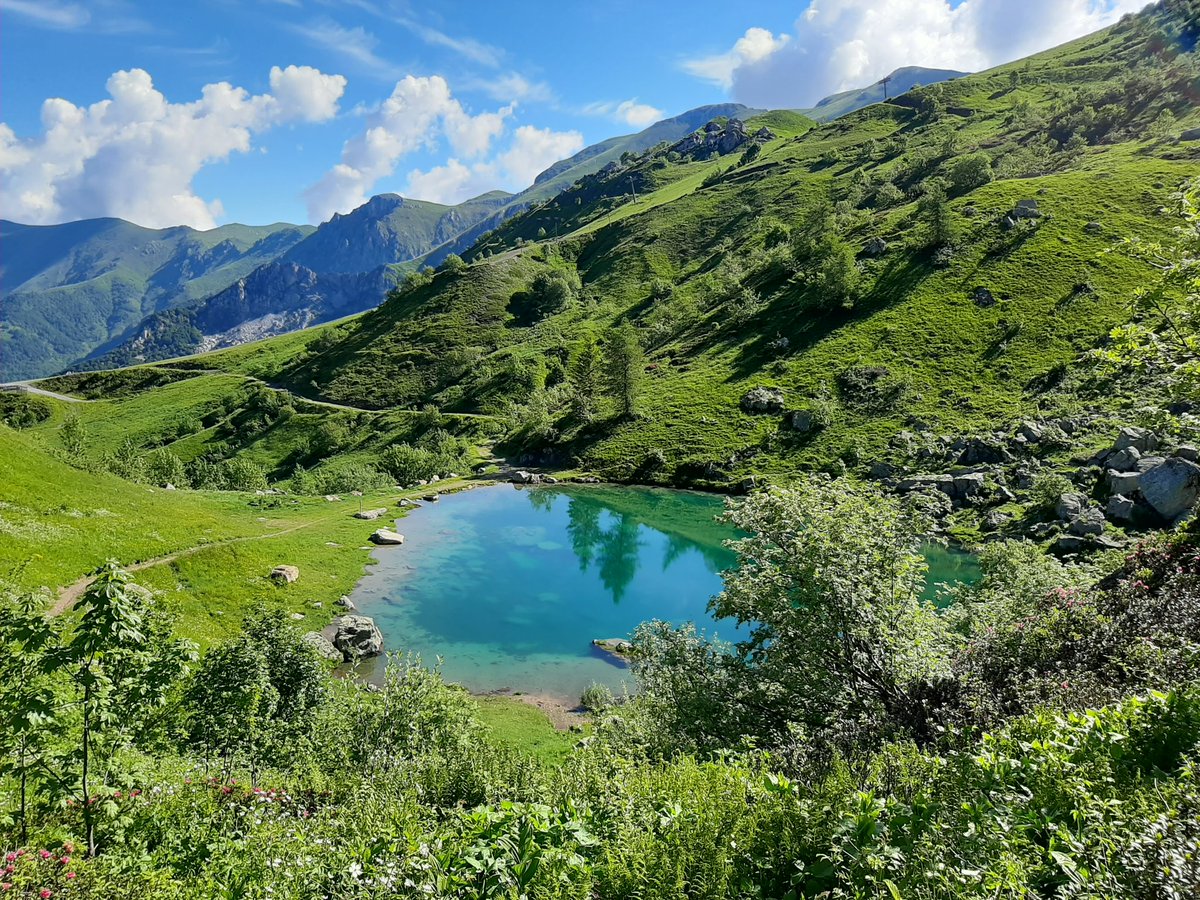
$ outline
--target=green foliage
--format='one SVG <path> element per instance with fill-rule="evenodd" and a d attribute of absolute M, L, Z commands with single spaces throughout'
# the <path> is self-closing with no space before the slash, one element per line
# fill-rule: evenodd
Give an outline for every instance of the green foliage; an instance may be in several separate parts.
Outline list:
<path fill-rule="evenodd" d="M 50 417 L 52 410 L 50 403 L 42 398 L 14 392 L 0 391 L 0 422 L 12 428 L 26 428 L 45 421 Z"/>
<path fill-rule="evenodd" d="M 950 166 L 948 172 L 948 178 L 951 191 L 956 195 L 964 194 L 974 190 L 992 181 L 994 177 L 990 157 L 985 153 L 981 151 L 958 157 Z"/>
<path fill-rule="evenodd" d="M 1031 499 L 1035 508 L 1045 513 L 1052 513 L 1062 496 L 1073 489 L 1071 482 L 1063 475 L 1056 473 L 1040 473 L 1034 478 L 1030 493 Z"/>
<path fill-rule="evenodd" d="M 602 713 L 614 705 L 615 699 L 610 688 L 602 684 L 594 683 L 585 689 L 580 698 L 580 706 L 592 713 Z"/>
<path fill-rule="evenodd" d="M 454 253 L 449 253 L 438 268 L 438 271 L 445 272 L 456 275 L 461 273 L 466 270 L 467 265 L 461 257 Z"/>
<path fill-rule="evenodd" d="M 638 334 L 631 323 L 625 322 L 611 332 L 604 346 L 605 377 L 609 394 L 615 404 L 618 416 L 630 418 L 636 414 L 643 375 L 643 352 Z"/>
<path fill-rule="evenodd" d="M 938 179 L 930 179 L 925 185 L 917 210 L 921 228 L 920 239 L 924 247 L 934 249 L 946 246 L 952 243 L 954 238 L 954 230 L 945 188 Z"/>
<path fill-rule="evenodd" d="M 534 277 L 528 290 L 515 293 L 509 303 L 509 309 L 520 324 L 526 325 L 535 323 L 566 308 L 576 298 L 579 289 L 578 278 L 560 269 L 552 269 L 545 271 L 539 271 Z"/>
<path fill-rule="evenodd" d="M 412 485 L 420 481 L 427 481 L 435 476 L 444 477 L 450 472 L 457 461 L 456 457 L 403 443 L 398 443 L 386 449 L 380 458 L 380 464 L 393 478 L 397 484 Z"/>
<path fill-rule="evenodd" d="M 584 424 L 591 422 L 597 414 L 598 404 L 604 379 L 603 372 L 603 356 L 599 344 L 590 336 L 579 343 L 574 349 L 569 359 L 567 374 L 572 393 L 571 400 L 571 410 L 574 418 Z"/>
<path fill-rule="evenodd" d="M 188 482 L 185 465 L 179 457 L 167 448 L 159 448 L 147 456 L 143 468 L 143 473 L 146 480 L 155 485 L 163 486 L 170 484 L 178 488 L 188 486 Z"/>

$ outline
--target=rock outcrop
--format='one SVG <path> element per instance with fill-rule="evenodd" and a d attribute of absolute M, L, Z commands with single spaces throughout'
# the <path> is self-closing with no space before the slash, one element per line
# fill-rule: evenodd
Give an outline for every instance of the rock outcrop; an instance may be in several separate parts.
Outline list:
<path fill-rule="evenodd" d="M 344 615 L 334 619 L 321 633 L 341 654 L 346 661 L 377 655 L 383 651 L 383 635 L 372 618 L 360 615 Z"/>

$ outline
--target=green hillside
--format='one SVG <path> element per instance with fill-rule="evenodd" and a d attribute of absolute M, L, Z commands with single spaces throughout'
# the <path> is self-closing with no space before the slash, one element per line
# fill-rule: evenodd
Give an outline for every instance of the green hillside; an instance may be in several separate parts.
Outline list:
<path fill-rule="evenodd" d="M 1153 55 L 1161 27 L 1130 22 L 1019 63 L 916 91 L 809 130 L 794 114 L 750 119 L 777 133 L 756 156 L 673 157 L 669 147 L 632 156 L 606 175 L 591 175 L 480 240 L 462 271 L 444 271 L 320 338 L 320 351 L 290 357 L 264 344 L 257 374 L 304 394 L 362 408 L 438 406 L 441 410 L 508 415 L 511 447 L 612 478 L 679 483 L 736 484 L 746 477 L 844 465 L 861 468 L 888 456 L 892 436 L 916 422 L 934 434 L 965 435 L 1064 412 L 1079 401 L 1055 380 L 1130 317 L 1130 296 L 1147 275 L 1143 265 L 1111 251 L 1126 237 L 1168 236 L 1175 222 L 1159 213 L 1195 167 L 1195 147 L 1172 138 L 1197 117 L 1188 99 L 1193 58 Z M 619 417 L 610 408 L 587 424 L 571 418 L 565 385 L 572 352 L 622 322 L 633 323 L 648 361 L 635 418 Z M 750 414 L 739 408 L 740 397 L 756 385 L 781 388 L 786 412 L 821 407 L 828 426 L 802 435 L 781 415 Z M 537 274 L 554 271 L 579 287 L 562 308 L 533 323 L 513 313 Z M 813 253 L 833 233 L 836 252 L 855 256 L 853 291 L 831 297 Z M 931 234 L 926 196 L 936 183 L 949 193 L 940 234 Z M 204 366 L 221 367 L 259 355 L 242 349 L 205 358 Z M 1003 221 L 1021 201 L 1036 201 L 1040 218 Z M 531 433 L 529 416 L 549 418 Z"/>
<path fill-rule="evenodd" d="M 1160 900 L 1200 896 L 1200 127 L 1200 0 L 1163 0 L 1110 29 L 1001 68 L 914 90 L 822 124 L 793 111 L 724 115 L 586 170 L 431 270 L 418 270 L 371 312 L 264 341 L 144 366 L 60 375 L 0 397 L 0 896 L 34 900 L 391 900 L 702 900 Z M 733 493 L 720 532 L 739 534 L 708 615 L 737 627 L 734 644 L 719 642 L 693 623 L 643 622 L 619 652 L 637 688 L 618 697 L 596 683 L 551 722 L 519 685 L 479 699 L 442 679 L 441 661 L 403 656 L 413 632 L 388 633 L 389 659 L 374 664 L 383 635 L 343 597 L 362 576 L 379 522 L 495 477 L 525 483 L 577 478 L 693 486 Z M 622 567 L 576 551 L 609 527 L 600 508 L 566 510 L 563 534 L 495 512 L 480 525 L 456 517 L 394 551 L 397 571 L 423 552 L 457 595 L 443 608 L 483 632 L 511 613 L 515 655 L 543 656 L 527 632 L 551 604 L 586 624 L 589 610 L 555 581 L 556 567 Z M 607 484 L 590 488 L 619 521 L 620 557 L 637 559 L 643 502 Z M 974 574 L 927 597 L 931 546 L 959 539 Z M 715 538 L 678 494 L 656 500 L 681 537 Z M 430 604 L 419 581 L 397 579 L 378 604 Z M 476 557 L 440 552 L 446 534 L 473 544 L 484 527 L 496 541 Z M 512 605 L 481 596 L 509 572 L 518 596 Z M 523 488 L 509 497 L 539 507 L 560 488 Z M 678 591 L 668 552 L 652 583 Z M 441 210 L 413 208 L 431 229 Z"/>

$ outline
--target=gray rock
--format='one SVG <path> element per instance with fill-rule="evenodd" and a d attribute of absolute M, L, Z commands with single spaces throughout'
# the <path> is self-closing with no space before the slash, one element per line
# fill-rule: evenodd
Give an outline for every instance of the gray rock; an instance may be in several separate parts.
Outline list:
<path fill-rule="evenodd" d="M 997 302 L 991 291 L 985 287 L 981 286 L 977 286 L 972 292 L 971 299 L 974 304 L 981 308 L 987 308 L 996 306 Z"/>
<path fill-rule="evenodd" d="M 958 460 L 959 465 L 997 464 L 1011 462 L 1013 458 L 1012 454 L 997 440 L 984 438 L 972 438 L 966 441 Z"/>
<path fill-rule="evenodd" d="M 1106 460 L 1108 468 L 1120 472 L 1136 471 L 1141 455 L 1140 451 L 1135 447 L 1129 446 L 1110 454 Z"/>
<path fill-rule="evenodd" d="M 983 494 L 985 487 L 985 477 L 983 473 L 971 473 L 953 477 L 954 495 L 959 498 L 975 497 Z"/>
<path fill-rule="evenodd" d="M 1078 493 L 1069 492 L 1062 494 L 1056 506 L 1055 511 L 1057 518 L 1067 521 L 1071 521 L 1077 518 L 1086 507 L 1086 497 Z"/>
<path fill-rule="evenodd" d="M 1108 477 L 1109 492 L 1114 495 L 1129 495 L 1139 491 L 1140 473 L 1136 472 L 1122 472 L 1115 470 L 1109 470 Z"/>
<path fill-rule="evenodd" d="M 335 601 L 335 605 L 343 609 L 352 611 L 356 609 L 355 605 L 348 595 L 344 595 Z"/>
<path fill-rule="evenodd" d="M 1166 457 L 1160 456 L 1142 456 L 1138 461 L 1136 468 L 1137 473 L 1143 473 L 1162 464 L 1166 461 Z"/>
<path fill-rule="evenodd" d="M 1120 430 L 1113 446 L 1113 450 L 1120 451 L 1132 446 L 1142 453 L 1148 453 L 1157 449 L 1159 445 L 1158 437 L 1147 429 L 1132 427 L 1125 427 Z"/>
<path fill-rule="evenodd" d="M 1044 427 L 1038 423 L 1031 421 L 1023 421 L 1018 429 L 1018 434 L 1023 437 L 1030 443 L 1038 443 L 1043 439 Z"/>
<path fill-rule="evenodd" d="M 873 237 L 864 247 L 864 254 L 871 257 L 877 257 L 882 255 L 887 251 L 888 245 L 886 241 L 879 237 Z"/>
<path fill-rule="evenodd" d="M 1108 518 L 1113 521 L 1130 522 L 1134 517 L 1135 504 L 1133 500 L 1125 496 L 1117 494 L 1109 498 L 1105 511 Z"/>
<path fill-rule="evenodd" d="M 1093 221 L 1086 224 L 1084 228 L 1086 234 L 1100 234 L 1103 230 L 1103 226 L 1098 222 Z"/>
<path fill-rule="evenodd" d="M 923 489 L 936 489 L 951 497 L 955 496 L 954 476 L 946 474 L 944 475 L 916 475 L 901 480 L 896 489 L 898 492 L 905 493 Z"/>
<path fill-rule="evenodd" d="M 323 497 L 326 502 L 340 502 L 341 498 L 337 495 L 330 494 Z"/>
<path fill-rule="evenodd" d="M 1147 503 L 1164 519 L 1172 521 L 1186 513 L 1194 507 L 1200 495 L 1200 465 L 1179 457 L 1173 457 L 1141 474 L 1140 485 L 1142 494 Z"/>
<path fill-rule="evenodd" d="M 1042 216 L 1037 201 L 1032 199 L 1025 199 L 1019 201 L 1009 215 L 1016 218 L 1038 218 Z"/>
<path fill-rule="evenodd" d="M 1180 135 L 1180 141 L 1191 141 L 1200 140 L 1200 127 L 1184 130 Z"/>
<path fill-rule="evenodd" d="M 1037 473 L 1029 469 L 1021 468 L 1015 472 L 1016 485 L 1018 489 L 1023 490 L 1031 489 L 1034 483 Z"/>
<path fill-rule="evenodd" d="M 339 650 L 346 661 L 351 661 L 362 657 L 378 655 L 383 650 L 383 637 L 377 625 L 370 617 L 359 615 L 344 615 L 335 619 L 320 633 Z"/>
<path fill-rule="evenodd" d="M 1000 503 L 1009 503 L 1014 502 L 1017 498 L 1015 494 L 1007 487 L 1002 486 L 997 489 L 996 498 Z"/>
<path fill-rule="evenodd" d="M 790 417 L 790 422 L 791 426 L 795 431 L 806 434 L 814 430 L 816 422 L 812 411 L 806 409 L 793 412 Z"/>
<path fill-rule="evenodd" d="M 386 515 L 388 511 L 386 507 L 359 511 L 353 514 L 355 518 L 363 520 L 374 520 Z"/>
<path fill-rule="evenodd" d="M 783 410 L 784 402 L 784 396 L 781 389 L 760 386 L 747 391 L 741 399 L 740 404 L 744 411 L 752 413 L 777 413 Z"/>
<path fill-rule="evenodd" d="M 999 510 L 992 510 L 985 515 L 982 525 L 983 530 L 988 531 L 995 531 L 1003 527 L 1009 521 L 1011 517 L 1007 514 Z"/>
<path fill-rule="evenodd" d="M 277 583 L 282 584 L 290 584 L 296 582 L 300 575 L 298 567 L 287 565 L 281 565 L 274 568 L 270 574 L 270 578 Z"/>
<path fill-rule="evenodd" d="M 320 632 L 313 631 L 305 634 L 302 639 L 313 647 L 321 657 L 333 661 L 341 662 L 343 659 L 343 655 L 325 635 Z"/>
<path fill-rule="evenodd" d="M 541 483 L 542 475 L 522 470 L 516 472 L 512 479 L 513 483 L 526 484 L 534 484 Z"/>
<path fill-rule="evenodd" d="M 871 463 L 868 474 L 871 479 L 878 480 L 882 480 L 892 477 L 896 471 L 895 467 L 890 463 L 883 461 L 876 461 Z"/>
<path fill-rule="evenodd" d="M 1200 461 L 1200 449 L 1191 444 L 1183 444 L 1175 449 L 1173 456 L 1194 462 Z"/>
<path fill-rule="evenodd" d="M 1009 231 L 1016 227 L 1016 221 L 1010 216 L 1007 215 L 1000 219 L 1000 226 L 1003 231 Z"/>
<path fill-rule="evenodd" d="M 404 536 L 392 530 L 386 529 L 378 529 L 370 536 L 369 540 L 376 545 L 402 545 L 404 542 Z"/>
<path fill-rule="evenodd" d="M 1082 536 L 1097 536 L 1103 534 L 1106 526 L 1106 521 L 1104 515 L 1100 510 L 1093 508 L 1082 510 L 1080 515 L 1071 522 L 1068 529 L 1071 534 Z"/>

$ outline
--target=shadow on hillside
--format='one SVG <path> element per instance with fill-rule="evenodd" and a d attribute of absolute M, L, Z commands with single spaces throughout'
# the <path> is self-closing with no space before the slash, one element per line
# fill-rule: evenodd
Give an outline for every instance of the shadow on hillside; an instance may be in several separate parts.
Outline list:
<path fill-rule="evenodd" d="M 812 288 L 797 286 L 787 288 L 761 312 L 742 327 L 728 325 L 716 331 L 709 345 L 716 349 L 738 349 L 727 381 L 738 381 L 746 378 L 782 356 L 776 342 L 782 338 L 788 341 L 787 355 L 797 354 L 812 347 L 846 324 L 867 318 L 878 311 L 903 301 L 931 272 L 925 262 L 898 259 L 887 265 L 878 276 L 870 291 L 850 309 L 840 308 L 822 312 Z M 749 340 L 743 340 L 747 331 L 755 335 Z"/>

